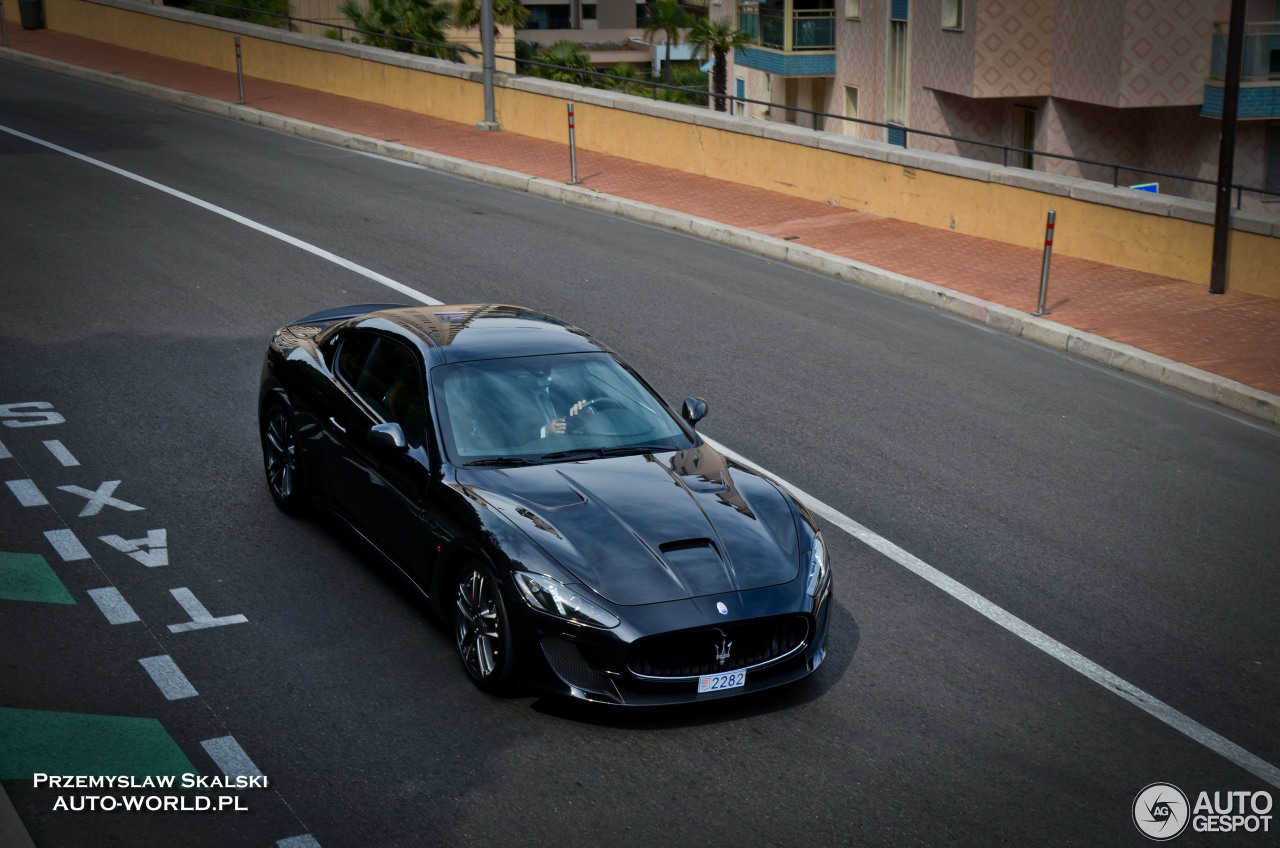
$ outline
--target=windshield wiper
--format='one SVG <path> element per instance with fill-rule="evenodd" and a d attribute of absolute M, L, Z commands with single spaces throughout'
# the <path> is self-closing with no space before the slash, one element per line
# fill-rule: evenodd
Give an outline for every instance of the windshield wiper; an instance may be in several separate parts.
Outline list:
<path fill-rule="evenodd" d="M 544 460 L 565 459 L 573 457 L 590 458 L 599 458 L 624 455 L 673 451 L 677 449 L 666 445 L 624 445 L 622 446 L 572 449 L 545 454 L 540 458 Z"/>
<path fill-rule="evenodd" d="M 612 456 L 641 453 L 645 454 L 649 453 L 668 452 L 672 452 L 679 449 L 668 445 L 624 445 L 598 449 L 602 456 Z"/>
<path fill-rule="evenodd" d="M 530 465 L 535 463 L 524 457 L 491 457 L 464 463 L 465 467 L 479 466 L 502 465 Z"/>
<path fill-rule="evenodd" d="M 596 448 L 579 448 L 548 453 L 541 456 L 541 460 L 567 459 L 571 457 L 594 458 L 598 458 L 605 455 L 602 449 Z"/>

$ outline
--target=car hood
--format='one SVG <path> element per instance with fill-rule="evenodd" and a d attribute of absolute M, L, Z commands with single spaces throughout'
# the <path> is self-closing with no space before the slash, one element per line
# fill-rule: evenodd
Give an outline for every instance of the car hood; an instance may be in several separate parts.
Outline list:
<path fill-rule="evenodd" d="M 497 469 L 459 469 L 458 481 L 507 518 L 579 580 L 613 603 L 624 605 L 653 603 L 764 587 L 794 580 L 799 569 L 796 521 L 787 495 L 771 482 L 704 445 L 686 451 L 607 458 L 578 462 Z"/>

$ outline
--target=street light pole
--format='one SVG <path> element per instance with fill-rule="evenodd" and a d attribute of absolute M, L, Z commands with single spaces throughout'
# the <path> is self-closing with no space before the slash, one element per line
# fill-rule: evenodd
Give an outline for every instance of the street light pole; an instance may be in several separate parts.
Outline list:
<path fill-rule="evenodd" d="M 1227 286 L 1229 253 L 1231 188 L 1233 179 L 1239 93 L 1242 70 L 1245 0 L 1232 0 L 1229 28 L 1217 185 L 1210 287 L 1210 294 L 1224 294 Z"/>
<path fill-rule="evenodd" d="M 493 131 L 501 129 L 495 118 L 493 82 L 495 65 L 494 21 L 493 0 L 481 0 L 481 18 L 482 64 L 484 103 L 484 120 L 476 124 L 476 128 L 480 130 Z"/>

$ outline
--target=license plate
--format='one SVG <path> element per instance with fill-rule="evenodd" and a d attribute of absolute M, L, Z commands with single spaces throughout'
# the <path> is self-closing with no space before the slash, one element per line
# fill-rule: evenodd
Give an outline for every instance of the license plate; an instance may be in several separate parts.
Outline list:
<path fill-rule="evenodd" d="M 740 687 L 745 685 L 745 670 L 736 670 L 700 677 L 697 691 L 700 693 L 711 692 Z"/>

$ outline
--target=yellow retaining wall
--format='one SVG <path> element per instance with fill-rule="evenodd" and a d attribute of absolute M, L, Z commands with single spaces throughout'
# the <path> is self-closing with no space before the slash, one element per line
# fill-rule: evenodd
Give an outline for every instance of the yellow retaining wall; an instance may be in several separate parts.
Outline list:
<path fill-rule="evenodd" d="M 1057 210 L 1056 253 L 1206 284 L 1210 275 L 1212 225 L 878 160 L 637 111 L 580 101 L 576 108 L 577 142 L 581 148 L 865 211 L 907 221 L 1032 248 L 1042 247 L 1046 212 Z M 472 125 L 483 118 L 482 90 L 478 81 L 382 63 L 270 39 L 241 35 L 246 75 L 315 89 Z M 214 26 L 205 26 L 83 0 L 44 0 L 49 28 L 141 51 L 230 71 L 235 69 L 232 33 Z M 509 88 L 500 81 L 495 90 L 496 116 L 505 131 L 557 142 L 566 141 L 566 98 Z M 1236 230 L 1232 239 L 1230 281 L 1231 288 L 1280 298 L 1280 238 Z M 583 91 L 582 99 L 601 99 Z"/>

